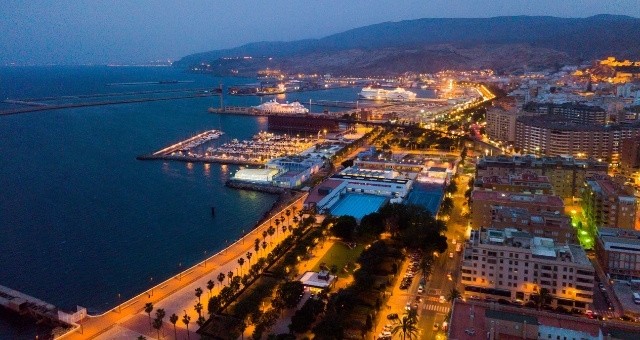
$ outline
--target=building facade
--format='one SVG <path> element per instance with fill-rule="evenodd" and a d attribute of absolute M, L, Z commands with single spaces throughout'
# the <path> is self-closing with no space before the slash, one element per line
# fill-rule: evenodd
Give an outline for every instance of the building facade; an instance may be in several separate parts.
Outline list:
<path fill-rule="evenodd" d="M 524 303 L 535 300 L 545 288 L 551 296 L 550 305 L 554 307 L 561 306 L 569 310 L 577 309 L 583 311 L 592 306 L 595 271 L 583 249 L 578 245 L 556 245 L 552 239 L 535 237 L 530 234 L 512 229 L 485 229 L 473 231 L 470 240 L 465 248 L 461 274 L 461 282 L 464 286 L 464 295 L 468 297 L 502 299 Z"/>
<path fill-rule="evenodd" d="M 554 156 L 568 155 L 578 158 L 588 158 L 602 160 L 616 166 L 619 163 L 622 143 L 623 139 L 640 137 L 640 122 L 626 124 L 598 125 L 580 124 L 557 115 L 543 115 L 535 117 L 519 117 L 516 122 L 516 139 L 514 147 L 522 153 L 527 154 Z"/>
<path fill-rule="evenodd" d="M 470 206 L 471 212 L 471 222 L 473 228 L 486 227 L 490 227 L 496 207 L 519 208 L 527 210 L 530 213 L 548 212 L 562 214 L 564 210 L 564 204 L 561 198 L 551 195 L 538 195 L 503 192 L 494 191 L 474 190 L 471 195 L 471 202 Z"/>
<path fill-rule="evenodd" d="M 591 228 L 603 227 L 615 227 L 627 229 L 635 229 L 635 224 L 637 205 L 636 198 L 625 191 L 621 185 L 615 182 L 609 176 L 595 176 L 585 181 L 585 188 L 582 201 L 582 207 L 588 223 Z"/>
<path fill-rule="evenodd" d="M 564 199 L 569 200 L 573 198 L 580 198 L 583 185 L 586 178 L 594 175 L 607 175 L 608 164 L 592 160 L 578 160 L 572 157 L 563 157 L 507 156 L 496 156 L 494 157 L 484 157 L 478 163 L 476 169 L 476 178 L 481 178 L 487 176 L 494 176 L 505 177 L 520 174 L 527 172 L 531 172 L 541 176 L 546 176 L 553 187 L 555 194 Z"/>
<path fill-rule="evenodd" d="M 595 248 L 598 261 L 603 269 L 612 279 L 631 280 L 640 280 L 640 231 L 601 227 L 599 228 Z"/>
<path fill-rule="evenodd" d="M 531 234 L 540 237 L 550 238 L 559 243 L 577 243 L 577 239 L 569 217 L 564 214 L 544 211 L 532 213 L 528 209 L 497 206 L 491 210 L 491 227 L 497 229 L 514 228 Z"/>

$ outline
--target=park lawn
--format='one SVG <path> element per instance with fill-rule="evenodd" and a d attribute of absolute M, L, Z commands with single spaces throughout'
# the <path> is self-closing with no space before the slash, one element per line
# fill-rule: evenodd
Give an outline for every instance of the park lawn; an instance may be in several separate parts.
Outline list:
<path fill-rule="evenodd" d="M 331 268 L 332 265 L 336 265 L 338 269 L 338 277 L 343 278 L 347 277 L 352 273 L 343 271 L 342 268 L 349 262 L 355 263 L 365 246 L 364 244 L 358 244 L 355 248 L 351 249 L 341 242 L 335 242 L 325 255 L 320 259 L 312 270 L 317 272 L 321 263 L 325 263 L 327 267 Z"/>

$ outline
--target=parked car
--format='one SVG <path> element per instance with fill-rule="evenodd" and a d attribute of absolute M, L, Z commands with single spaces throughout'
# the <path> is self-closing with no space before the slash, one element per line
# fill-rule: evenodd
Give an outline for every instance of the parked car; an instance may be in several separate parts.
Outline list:
<path fill-rule="evenodd" d="M 396 313 L 392 313 L 387 315 L 387 319 L 392 320 L 398 319 L 398 314 Z"/>

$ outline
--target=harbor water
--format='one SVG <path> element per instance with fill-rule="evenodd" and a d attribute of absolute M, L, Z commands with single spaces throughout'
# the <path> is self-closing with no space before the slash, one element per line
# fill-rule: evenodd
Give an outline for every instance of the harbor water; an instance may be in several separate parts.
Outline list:
<path fill-rule="evenodd" d="M 220 129 L 225 132 L 219 143 L 232 138 L 245 139 L 266 128 L 266 117 L 257 117 L 209 114 L 206 108 L 218 105 L 218 97 L 197 98 L 43 111 L 0 117 L 0 276 L 0 285 L 7 286 L 46 301 L 68 311 L 79 305 L 87 308 L 91 314 L 102 312 L 157 283 L 223 248 L 255 224 L 277 199 L 274 195 L 226 188 L 224 184 L 237 170 L 238 166 L 162 161 L 138 161 L 136 156 L 148 153 L 207 130 Z M 22 99 L 90 94 L 214 87 L 252 82 L 256 79 L 216 78 L 209 75 L 185 73 L 178 69 L 155 67 L 52 67 L 0 68 L 0 98 Z M 288 94 L 284 100 L 355 100 L 359 89 L 346 88 L 331 90 Z M 33 338 L 41 330 L 10 318 L 0 318 L 0 339 Z M 225 96 L 226 105 L 250 106 L 272 98 Z M 106 85 L 111 83 L 156 82 L 168 80 L 190 81 L 183 83 L 125 85 Z M 15 104 L 0 103 L 0 110 L 15 108 Z"/>

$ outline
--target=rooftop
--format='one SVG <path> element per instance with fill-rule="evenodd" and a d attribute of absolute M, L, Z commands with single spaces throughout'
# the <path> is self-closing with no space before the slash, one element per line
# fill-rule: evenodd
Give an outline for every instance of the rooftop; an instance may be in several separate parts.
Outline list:
<path fill-rule="evenodd" d="M 547 129 L 551 129 L 561 131 L 580 131 L 584 132 L 607 131 L 615 131 L 631 129 L 640 129 L 640 121 L 628 124 L 624 123 L 620 124 L 603 125 L 591 124 L 582 124 L 574 122 L 562 116 L 553 114 L 544 114 L 546 115 L 534 116 L 521 116 L 516 120 L 520 123 L 530 126 Z"/>
<path fill-rule="evenodd" d="M 553 195 L 544 195 L 526 194 L 506 192 L 494 191 L 474 190 L 472 193 L 472 200 L 481 200 L 490 201 L 496 205 L 512 203 L 516 203 L 516 202 L 534 205 L 543 205 L 547 207 L 552 207 L 562 211 L 564 205 L 563 201 L 560 197 Z"/>

